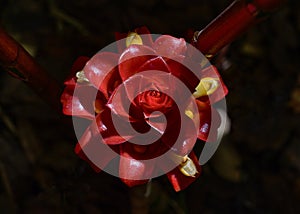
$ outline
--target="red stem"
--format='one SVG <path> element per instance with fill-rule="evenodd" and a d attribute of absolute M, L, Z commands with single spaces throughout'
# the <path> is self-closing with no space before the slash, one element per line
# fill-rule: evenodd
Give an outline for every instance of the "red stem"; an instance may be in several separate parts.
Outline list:
<path fill-rule="evenodd" d="M 49 76 L 45 70 L 41 67 L 27 51 L 23 48 L 10 36 L 2 29 L 0 27 L 0 65 L 10 74 L 14 77 L 24 82 L 31 88 L 44 100 L 53 107 L 59 112 L 61 112 L 60 95 L 62 91 L 59 85 L 56 80 Z"/>
<path fill-rule="evenodd" d="M 209 58 L 213 57 L 217 53 L 225 46 L 229 44 L 252 26 L 258 22 L 262 20 L 258 15 L 273 11 L 280 7 L 286 0 L 254 0 L 250 3 L 244 0 L 236 0 L 228 7 L 216 18 L 206 27 L 201 31 L 195 33 L 195 37 L 192 43 L 204 54 Z"/>
<path fill-rule="evenodd" d="M 222 13 L 205 28 L 197 34 L 192 43 L 203 53 L 209 58 L 213 56 L 225 46 L 230 43 L 259 20 L 256 15 L 267 12 L 271 12 L 280 7 L 286 0 L 254 0 L 250 3 L 247 3 L 246 0 L 236 0 Z M 0 65 L 14 77 L 23 81 L 45 100 L 57 110 L 61 113 L 61 108 L 60 99 L 61 89 L 58 83 L 46 73 L 46 72 L 16 41 L 0 28 Z"/>

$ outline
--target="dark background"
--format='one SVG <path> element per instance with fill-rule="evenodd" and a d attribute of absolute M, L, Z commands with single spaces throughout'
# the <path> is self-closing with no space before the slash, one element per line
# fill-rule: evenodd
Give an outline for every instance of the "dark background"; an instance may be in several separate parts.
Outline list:
<path fill-rule="evenodd" d="M 290 0 L 288 4 L 267 20 L 253 28 L 239 38 L 221 55 L 215 59 L 223 78 L 230 91 L 227 97 L 228 113 L 231 120 L 231 129 L 214 156 L 203 168 L 203 175 L 187 189 L 179 193 L 175 193 L 165 176 L 154 179 L 151 185 L 151 193 L 149 197 L 144 197 L 145 187 L 129 189 L 119 179 L 104 173 L 96 174 L 88 165 L 74 154 L 73 149 L 76 141 L 71 130 L 67 126 L 64 118 L 56 114 L 22 83 L 0 70 L 0 213 L 182 213 L 300 213 L 300 132 L 299 124 L 300 102 L 299 48 L 300 28 L 299 1 Z M 124 1 L 96 0 L 87 1 L 47 0 L 43 1 L 25 0 L 0 0 L 0 25 L 24 46 L 49 73 L 62 82 L 67 75 L 74 60 L 81 55 L 91 56 L 99 50 L 114 41 L 114 31 L 126 32 L 142 25 L 146 25 L 152 33 L 167 34 L 180 37 L 190 28 L 200 30 L 222 11 L 232 1 L 193 0 L 189 1 L 177 0 L 128 0 Z"/>

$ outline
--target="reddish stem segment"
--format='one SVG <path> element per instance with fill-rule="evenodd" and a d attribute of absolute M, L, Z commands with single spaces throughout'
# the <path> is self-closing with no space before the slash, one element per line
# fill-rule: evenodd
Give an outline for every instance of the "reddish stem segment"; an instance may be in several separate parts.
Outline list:
<path fill-rule="evenodd" d="M 195 34 L 196 35 L 192 43 L 203 53 L 209 58 L 213 56 L 225 46 L 230 43 L 255 23 L 258 22 L 257 15 L 262 12 L 271 12 L 280 7 L 286 0 L 254 0 L 250 3 L 244 0 L 236 0 L 221 14 L 200 32 Z M 47 102 L 60 112 L 61 108 L 60 99 L 61 89 L 56 81 L 48 75 L 40 65 L 36 63 L 34 59 L 11 37 L 0 28 L 0 65 L 13 76 L 23 81 L 45 100 Z"/>
<path fill-rule="evenodd" d="M 2 29 L 0 27 L 0 65 L 10 74 L 14 77 L 24 82 L 36 92 L 43 99 L 58 111 L 61 112 L 61 108 L 60 99 L 61 89 L 59 85 L 56 80 L 49 76 L 45 70 L 33 59 L 27 51 L 23 48 L 11 37 Z"/>
<path fill-rule="evenodd" d="M 286 0 L 253 0 L 253 4 L 257 6 L 258 8 L 264 12 L 273 12 L 279 8 L 285 3 L 288 1 Z"/>
<path fill-rule="evenodd" d="M 263 19 L 258 18 L 258 14 L 269 12 L 273 11 L 281 6 L 286 0 L 254 0 L 250 3 L 244 0 L 236 0 L 228 7 L 215 19 L 206 27 L 201 31 L 195 33 L 193 44 L 204 54 L 209 58 L 213 57 L 217 53 L 225 46 L 229 44 L 252 26 Z"/>

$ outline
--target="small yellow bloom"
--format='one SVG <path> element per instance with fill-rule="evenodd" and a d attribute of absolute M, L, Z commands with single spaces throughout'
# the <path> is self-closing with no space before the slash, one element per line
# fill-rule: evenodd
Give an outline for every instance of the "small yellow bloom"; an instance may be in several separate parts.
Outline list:
<path fill-rule="evenodd" d="M 186 110 L 185 113 L 189 118 L 194 119 L 194 113 L 190 110 Z"/>
<path fill-rule="evenodd" d="M 198 172 L 195 165 L 191 159 L 187 156 L 187 155 L 183 157 L 182 162 L 179 167 L 180 171 L 186 176 L 192 177 L 196 177 L 195 176 Z"/>
<path fill-rule="evenodd" d="M 216 78 L 208 77 L 204 77 L 206 78 L 201 79 L 200 83 L 198 85 L 195 89 L 196 90 L 193 94 L 194 97 L 197 98 L 202 97 L 200 96 L 210 95 L 214 92 L 215 92 L 217 88 L 218 88 L 220 84 L 218 79 Z"/>
<path fill-rule="evenodd" d="M 138 45 L 142 45 L 143 43 L 141 36 L 134 32 L 130 32 L 127 37 L 126 40 L 126 47 L 130 47 L 129 46 L 134 44 Z"/>
<path fill-rule="evenodd" d="M 173 152 L 169 158 L 177 164 L 178 164 L 178 167 L 182 174 L 189 177 L 195 177 L 195 176 L 198 172 L 196 167 L 194 163 L 188 156 L 189 155 L 181 156 L 174 153 Z"/>
<path fill-rule="evenodd" d="M 82 83 L 89 82 L 89 81 L 86 77 L 84 73 L 84 71 L 79 71 L 76 73 L 77 81 L 78 83 Z"/>

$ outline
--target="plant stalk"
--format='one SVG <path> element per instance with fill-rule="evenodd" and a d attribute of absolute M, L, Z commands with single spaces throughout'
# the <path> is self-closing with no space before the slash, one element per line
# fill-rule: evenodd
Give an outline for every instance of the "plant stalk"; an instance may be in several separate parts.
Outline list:
<path fill-rule="evenodd" d="M 61 113 L 60 93 L 61 95 L 62 90 L 57 81 L 48 74 L 35 60 L 20 44 L 9 35 L 0 27 L 0 66 L 12 76 L 22 81 L 30 87 L 35 92 L 45 101 L 49 104 L 56 110 Z"/>
<path fill-rule="evenodd" d="M 198 32 L 195 32 L 192 44 L 204 54 L 209 59 L 216 55 L 222 48 L 229 44 L 255 24 L 263 20 L 269 12 L 273 12 L 285 3 L 285 0 L 255 0 L 251 1 L 241 0 L 236 0 L 229 6 L 217 17 L 212 21 L 202 30 Z"/>

